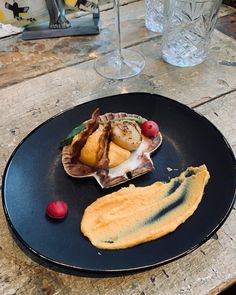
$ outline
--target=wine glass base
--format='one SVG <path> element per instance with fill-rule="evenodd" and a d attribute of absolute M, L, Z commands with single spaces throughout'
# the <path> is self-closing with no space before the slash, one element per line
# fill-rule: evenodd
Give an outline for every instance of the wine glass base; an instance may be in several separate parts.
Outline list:
<path fill-rule="evenodd" d="M 133 50 L 127 49 L 122 49 L 121 54 L 122 58 L 120 59 L 116 51 L 105 55 L 99 58 L 95 62 L 95 68 L 97 72 L 101 75 L 106 78 L 120 80 L 132 77 L 137 75 L 144 69 L 145 63 L 144 57 L 139 53 Z"/>

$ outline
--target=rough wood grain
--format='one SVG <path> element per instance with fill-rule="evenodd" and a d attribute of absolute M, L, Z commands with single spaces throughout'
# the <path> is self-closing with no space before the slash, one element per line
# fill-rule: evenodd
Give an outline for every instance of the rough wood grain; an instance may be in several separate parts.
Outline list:
<path fill-rule="evenodd" d="M 108 10 L 101 13 L 101 31 L 100 35 L 96 36 L 69 37 L 30 41 L 23 41 L 19 35 L 0 40 L 0 88 L 9 85 L 59 69 L 89 60 L 93 59 L 96 55 L 113 50 L 115 45 L 114 22 L 114 11 L 110 9 L 112 5 L 108 4 L 106 6 Z M 144 19 L 145 12 L 144 7 L 144 1 L 141 1 L 132 3 L 132 0 L 125 0 L 121 3 L 125 6 L 120 8 L 121 14 L 121 29 L 125 28 L 125 34 L 122 34 L 122 46 L 127 47 L 136 44 L 140 42 L 153 39 L 160 43 L 160 34 L 155 34 L 147 30 L 145 26 Z M 234 9 L 222 6 L 220 16 L 226 15 L 230 11 Z M 129 7 L 127 10 L 127 2 Z"/>
<path fill-rule="evenodd" d="M 219 128 L 229 142 L 236 154 L 236 77 L 235 56 L 236 42 L 216 30 L 213 40 L 209 57 L 205 63 L 196 67 L 185 69 L 177 68 L 164 63 L 160 57 L 160 40 L 158 36 L 141 44 L 139 39 L 133 48 L 144 53 L 146 58 L 146 66 L 144 71 L 140 76 L 124 81 L 107 80 L 101 77 L 94 71 L 93 60 L 85 62 L 47 74 L 7 87 L 0 89 L 0 174 L 2 174 L 9 156 L 22 139 L 33 129 L 50 117 L 72 106 L 100 97 L 119 93 L 139 91 L 150 92 L 165 95 L 188 105 L 205 116 Z M 57 272 L 44 267 L 30 259 L 18 246 L 10 234 L 2 208 L 0 210 L 0 227 L 1 231 L 0 250 L 0 294 L 9 295 L 43 295 L 47 294 L 72 295 L 122 295 L 126 294 L 137 295 L 187 295 L 191 294 L 205 295 L 222 283 L 235 280 L 236 274 L 236 205 L 215 238 L 211 239 L 194 252 L 178 260 L 165 265 L 142 272 L 114 277 L 95 277 L 75 276 Z M 129 18 L 128 11 L 123 13 Z"/>
<path fill-rule="evenodd" d="M 0 45 L 0 87 L 8 85 L 58 69 L 84 61 L 88 60 L 93 58 L 95 54 L 111 51 L 114 47 L 115 43 L 114 24 L 114 10 L 109 10 L 101 13 L 101 34 L 94 36 L 79 36 L 60 38 L 30 41 L 22 41 L 20 35 L 1 40 Z M 128 46 L 146 39 L 151 38 L 154 34 L 149 32 L 145 27 L 143 18 L 144 14 L 144 3 L 140 1 L 134 4 L 129 4 L 131 9 L 134 13 L 130 14 L 122 6 L 121 10 L 122 20 L 126 23 L 122 25 L 126 27 L 126 33 L 123 37 L 123 45 Z"/>
<path fill-rule="evenodd" d="M 219 32 L 215 31 L 209 56 L 207 61 L 195 67 L 189 68 L 178 68 L 165 63 L 161 58 L 160 51 L 160 38 L 142 43 L 133 48 L 143 53 L 146 60 L 146 66 L 143 72 L 140 76 L 127 80 L 121 81 L 107 80 L 99 76 L 94 69 L 94 60 L 86 62 L 44 75 L 37 78 L 31 79 L 12 87 L 4 88 L 1 91 L 1 103 L 0 108 L 7 108 L 9 113 L 1 112 L 3 121 L 17 109 L 20 111 L 20 105 L 30 103 L 31 112 L 35 114 L 39 121 L 35 120 L 35 126 L 49 117 L 48 112 L 45 112 L 44 105 L 50 105 L 54 114 L 80 102 L 84 101 L 88 98 L 107 96 L 121 92 L 133 92 L 138 91 L 155 92 L 165 96 L 173 98 L 182 102 L 192 107 L 198 105 L 215 97 L 232 91 L 236 89 L 236 68 L 234 64 L 234 57 L 236 50 L 236 42 L 230 38 Z M 13 109 L 9 106 L 15 105 Z M 41 117 L 37 113 L 42 113 Z"/>

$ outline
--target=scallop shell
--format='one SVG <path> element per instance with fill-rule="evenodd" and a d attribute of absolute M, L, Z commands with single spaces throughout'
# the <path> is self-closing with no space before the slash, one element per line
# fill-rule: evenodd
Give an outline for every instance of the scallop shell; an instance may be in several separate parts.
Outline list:
<path fill-rule="evenodd" d="M 162 141 L 162 136 L 160 132 L 157 136 L 153 138 L 148 138 L 142 134 L 142 141 L 140 145 L 136 150 L 132 152 L 130 157 L 125 161 L 118 166 L 110 169 L 108 174 L 105 178 L 94 168 L 88 166 L 80 162 L 76 163 L 71 163 L 72 157 L 70 153 L 70 145 L 64 146 L 62 152 L 62 162 L 64 169 L 68 175 L 75 178 L 94 177 L 99 184 L 103 188 L 107 188 L 112 187 L 125 182 L 131 179 L 147 173 L 153 170 L 154 168 L 153 162 L 151 158 L 151 154 L 161 145 Z M 99 120 L 105 122 L 115 119 L 119 118 L 128 117 L 144 118 L 135 114 L 130 114 L 122 112 L 117 113 L 107 113 L 103 115 L 100 115 Z"/>

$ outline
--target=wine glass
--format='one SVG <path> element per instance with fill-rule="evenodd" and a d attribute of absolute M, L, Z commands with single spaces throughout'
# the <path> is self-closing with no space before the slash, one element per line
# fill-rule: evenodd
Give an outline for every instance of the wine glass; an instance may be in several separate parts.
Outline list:
<path fill-rule="evenodd" d="M 113 0 L 114 2 L 115 19 L 116 35 L 116 48 L 114 51 L 99 58 L 95 62 L 95 68 L 98 73 L 104 77 L 118 80 L 132 77 L 138 74 L 143 70 L 145 63 L 144 57 L 139 53 L 134 50 L 126 49 L 121 49 L 120 18 L 119 0 Z"/>

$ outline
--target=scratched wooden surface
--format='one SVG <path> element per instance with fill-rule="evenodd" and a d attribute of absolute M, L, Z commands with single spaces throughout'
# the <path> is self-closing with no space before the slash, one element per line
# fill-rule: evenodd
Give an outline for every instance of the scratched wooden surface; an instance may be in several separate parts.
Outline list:
<path fill-rule="evenodd" d="M 236 153 L 236 41 L 215 29 L 208 59 L 203 64 L 190 68 L 177 68 L 163 62 L 160 55 L 161 36 L 146 31 L 144 24 L 144 8 L 142 0 L 122 6 L 121 13 L 123 34 L 123 44 L 142 52 L 146 60 L 146 66 L 142 74 L 134 78 L 123 81 L 106 80 L 95 72 L 93 66 L 95 56 L 103 52 L 110 51 L 114 45 L 113 22 L 113 10 L 102 11 L 103 28 L 100 36 L 84 38 L 80 37 L 26 42 L 21 41 L 19 36 L 14 36 L 0 40 L 0 114 L 0 173 L 2 174 L 9 156 L 22 139 L 33 129 L 50 117 L 72 106 L 100 97 L 114 94 L 137 91 L 157 93 L 169 97 L 186 104 L 205 116 L 220 129 Z M 0 210 L 0 227 L 1 231 L 0 248 L 0 294 L 9 295 L 77 294 L 126 295 L 145 295 L 216 294 L 229 283 L 236 282 L 236 206 L 231 213 L 224 224 L 214 237 L 189 255 L 168 264 L 138 273 L 113 277 L 88 277 L 71 275 L 54 271 L 35 262 L 20 249 L 10 234 L 2 208 Z M 232 9 L 224 6 L 221 11 L 221 16 L 233 13 Z"/>
<path fill-rule="evenodd" d="M 92 59 L 98 54 L 113 50 L 115 37 L 114 30 L 114 12 L 109 9 L 101 14 L 101 32 L 98 36 L 58 38 L 49 40 L 45 40 L 23 41 L 19 35 L 8 38 L 1 39 L 0 46 L 0 88 L 6 86 L 26 80 L 30 78 L 50 72 Z M 128 10 L 125 5 L 121 10 L 121 13 L 123 22 L 122 26 L 125 27 L 125 34 L 122 34 L 123 47 L 127 47 L 150 40 L 155 42 L 160 41 L 160 38 L 156 38 L 158 34 L 150 33 L 145 27 L 143 19 L 145 14 L 144 7 L 144 2 L 140 1 L 132 3 L 132 0 L 127 0 L 122 3 L 131 3 Z M 221 14 L 225 15 L 225 7 L 222 7 Z M 227 12 L 233 10 L 233 8 L 228 8 Z M 107 4 L 108 8 L 111 6 Z"/>

